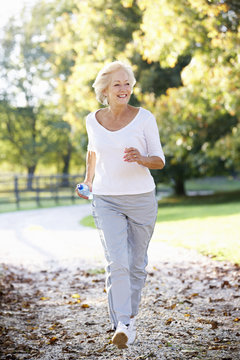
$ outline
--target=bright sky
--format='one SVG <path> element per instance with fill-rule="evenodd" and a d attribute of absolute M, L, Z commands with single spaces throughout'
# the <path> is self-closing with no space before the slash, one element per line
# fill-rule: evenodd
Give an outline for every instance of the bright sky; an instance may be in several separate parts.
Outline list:
<path fill-rule="evenodd" d="M 0 15 L 0 29 L 5 25 L 10 17 L 19 13 L 23 7 L 24 5 L 29 6 L 33 5 L 36 1 L 37 0 L 0 0 L 0 10 L 1 8 Z"/>

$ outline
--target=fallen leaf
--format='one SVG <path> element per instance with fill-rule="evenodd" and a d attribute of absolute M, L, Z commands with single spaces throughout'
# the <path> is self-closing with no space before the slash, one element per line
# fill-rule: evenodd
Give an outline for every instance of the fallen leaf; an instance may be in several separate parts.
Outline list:
<path fill-rule="evenodd" d="M 30 303 L 28 302 L 23 302 L 22 305 L 23 308 L 29 308 L 30 307 Z"/>
<path fill-rule="evenodd" d="M 209 285 L 209 289 L 214 289 L 219 288 L 215 285 Z"/>
<path fill-rule="evenodd" d="M 70 297 L 77 299 L 81 298 L 80 297 L 80 295 L 78 294 L 72 294 L 72 296 Z"/>
<path fill-rule="evenodd" d="M 54 330 L 56 328 L 57 324 L 53 324 L 49 329 L 50 330 Z"/>
<path fill-rule="evenodd" d="M 215 309 L 211 308 L 212 309 L 207 309 L 208 311 L 212 313 L 215 312 Z"/>
<path fill-rule="evenodd" d="M 220 298 L 212 299 L 210 296 L 209 300 L 210 304 L 212 302 L 222 302 L 226 300 L 224 298 Z"/>
<path fill-rule="evenodd" d="M 57 337 L 52 337 L 51 339 L 50 337 L 49 344 L 53 344 L 58 340 Z"/>
<path fill-rule="evenodd" d="M 231 313 L 226 311 L 222 314 L 225 316 L 231 316 Z"/>
<path fill-rule="evenodd" d="M 91 307 L 87 304 L 82 304 L 81 307 L 84 308 L 88 308 Z"/>
<path fill-rule="evenodd" d="M 208 349 L 211 350 L 221 350 L 226 349 L 229 347 L 226 345 L 217 345 L 213 346 L 209 346 Z"/>
<path fill-rule="evenodd" d="M 194 293 L 190 295 L 189 298 L 193 298 L 199 296 L 199 293 Z"/>
<path fill-rule="evenodd" d="M 218 328 L 218 324 L 219 325 L 217 321 L 211 321 L 210 323 L 212 327 L 212 329 L 214 329 Z"/>
<path fill-rule="evenodd" d="M 166 320 L 165 325 L 170 325 L 172 323 L 173 319 L 174 318 L 168 318 L 170 319 Z"/>
<path fill-rule="evenodd" d="M 48 297 L 41 297 L 40 300 L 45 301 L 51 299 Z"/>
<path fill-rule="evenodd" d="M 219 325 L 219 323 L 217 321 L 204 319 L 198 319 L 197 322 L 205 324 L 210 324 L 212 327 L 212 329 L 216 329 Z"/>
<path fill-rule="evenodd" d="M 225 286 L 229 288 L 231 287 L 231 283 L 230 285 L 229 281 L 226 280 L 224 281 L 223 282 L 221 285 L 222 290 Z"/>
<path fill-rule="evenodd" d="M 105 280 L 101 279 L 93 279 L 92 282 L 95 283 L 103 282 Z"/>
<path fill-rule="evenodd" d="M 164 306 L 165 309 L 169 309 L 173 310 L 176 306 L 178 304 L 175 303 L 169 306 Z M 157 300 L 159 300 L 158 298 Z M 155 302 L 154 301 L 154 303 L 155 303 Z"/>

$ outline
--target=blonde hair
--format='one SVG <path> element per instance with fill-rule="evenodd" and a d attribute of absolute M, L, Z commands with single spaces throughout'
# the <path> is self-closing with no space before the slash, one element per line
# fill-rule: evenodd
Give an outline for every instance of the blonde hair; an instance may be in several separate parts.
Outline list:
<path fill-rule="evenodd" d="M 108 86 L 110 82 L 112 73 L 120 69 L 121 69 L 125 70 L 129 77 L 129 82 L 132 89 L 136 82 L 131 66 L 124 63 L 120 61 L 114 61 L 104 66 L 102 70 L 100 70 L 93 85 L 92 85 L 95 91 L 97 100 L 102 104 L 104 105 L 108 105 L 107 96 L 103 94 L 104 91 Z"/>

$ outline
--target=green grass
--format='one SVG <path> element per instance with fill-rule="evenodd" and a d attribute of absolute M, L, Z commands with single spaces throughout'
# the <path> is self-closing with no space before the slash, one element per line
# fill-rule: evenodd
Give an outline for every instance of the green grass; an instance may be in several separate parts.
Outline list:
<path fill-rule="evenodd" d="M 82 219 L 81 218 L 80 224 L 84 226 L 89 227 L 95 228 L 95 225 L 93 217 L 90 215 L 91 216 L 87 216 Z"/>
<path fill-rule="evenodd" d="M 194 191 L 198 192 L 199 191 L 210 191 L 217 192 L 240 191 L 240 179 L 239 175 L 235 177 L 235 178 L 231 176 L 208 177 L 196 179 L 191 179 L 186 181 L 185 183 L 185 187 L 187 192 Z M 159 183 L 157 187 L 159 191 L 163 190 L 167 190 L 171 191 L 172 189 L 170 185 L 168 184 L 163 183 Z"/>
<path fill-rule="evenodd" d="M 213 195 L 205 196 L 183 197 L 171 197 L 165 198 L 159 201 L 159 208 L 157 220 L 158 222 L 175 221 L 188 219 L 193 218 L 201 218 L 201 219 L 214 216 L 214 217 L 221 216 L 233 215 L 240 212 L 240 191 L 235 192 L 223 193 L 218 193 Z"/>
<path fill-rule="evenodd" d="M 231 199 L 231 201 L 219 203 L 213 203 L 213 196 L 209 199 L 205 198 L 201 204 L 198 198 L 195 199 L 196 203 L 194 204 L 194 199 L 183 199 L 179 200 L 174 204 L 174 199 L 169 199 L 171 204 L 167 204 L 167 199 L 164 204 L 159 203 L 158 217 L 153 236 L 153 241 L 162 241 L 168 243 L 169 245 L 183 247 L 196 250 L 206 255 L 211 255 L 218 260 L 224 260 L 240 264 L 240 204 L 239 193 L 236 193 L 236 200 Z"/>
<path fill-rule="evenodd" d="M 228 193 L 220 193 L 215 195 L 200 197 L 166 198 L 160 201 L 156 226 L 153 236 L 153 241 L 163 241 L 170 245 L 194 249 L 206 255 L 211 255 L 218 260 L 224 260 L 240 264 L 240 191 Z M 81 221 L 81 225 L 95 227 L 92 216 L 87 216 Z"/>
<path fill-rule="evenodd" d="M 229 176 L 227 177 L 216 177 L 197 179 L 193 179 L 186 181 L 186 189 L 189 191 L 195 191 L 202 190 L 219 192 L 236 191 L 240 190 L 240 178 L 238 177 L 232 178 L 234 177 Z"/>

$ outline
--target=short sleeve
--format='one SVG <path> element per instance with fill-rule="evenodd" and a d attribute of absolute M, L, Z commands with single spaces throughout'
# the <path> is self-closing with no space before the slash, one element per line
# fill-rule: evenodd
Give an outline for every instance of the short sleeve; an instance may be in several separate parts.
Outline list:
<path fill-rule="evenodd" d="M 161 158 L 165 165 L 165 158 L 162 147 L 158 128 L 157 123 L 155 118 L 152 113 L 146 120 L 145 126 L 144 129 L 144 133 L 146 141 L 147 146 L 148 156 L 157 156 Z"/>

